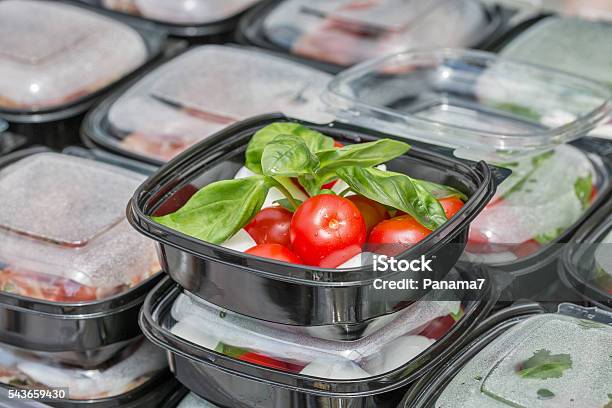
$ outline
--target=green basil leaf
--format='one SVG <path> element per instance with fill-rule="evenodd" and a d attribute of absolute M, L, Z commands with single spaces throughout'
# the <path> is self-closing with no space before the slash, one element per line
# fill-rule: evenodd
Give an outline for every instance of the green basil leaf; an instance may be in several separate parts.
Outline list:
<path fill-rule="evenodd" d="M 154 221 L 185 234 L 213 244 L 221 244 L 238 232 L 260 210 L 263 205 L 269 190 L 269 185 L 263 176 L 254 176 L 240 179 L 224 180 L 209 184 L 201 189 L 181 208 L 175 212 L 161 217 L 151 217 Z"/>
<path fill-rule="evenodd" d="M 447 186 L 428 181 L 422 180 L 415 180 L 415 182 L 419 184 L 432 194 L 435 198 L 439 200 L 452 197 L 456 197 L 460 199 L 465 202 L 469 199 L 465 194 L 458 190 L 454 188 Z"/>
<path fill-rule="evenodd" d="M 565 370 L 572 368 L 572 362 L 570 354 L 553 354 L 548 350 L 542 349 L 534 353 L 532 357 L 523 362 L 519 365 L 517 374 L 523 378 L 534 379 L 539 379 L 560 378 Z"/>
<path fill-rule="evenodd" d="M 301 137 L 309 148 L 311 152 L 315 153 L 319 151 L 332 148 L 335 141 L 331 138 L 297 123 L 283 122 L 278 122 L 269 125 L 256 132 L 250 141 L 245 154 L 245 166 L 250 170 L 258 174 L 262 174 L 261 159 L 265 146 L 275 138 L 280 135 L 293 135 Z"/>
<path fill-rule="evenodd" d="M 279 205 L 284 208 L 292 212 L 294 212 L 298 209 L 292 205 L 290 201 L 286 198 L 285 198 L 274 201 L 274 203 Z M 302 201 L 300 200 L 294 199 L 299 207 L 300 204 L 301 206 Z"/>
<path fill-rule="evenodd" d="M 434 230 L 444 224 L 447 220 L 443 207 L 429 191 L 407 175 L 393 172 L 379 170 L 375 168 L 363 168 L 352 166 L 337 169 L 338 176 L 350 186 L 353 191 L 382 204 L 404 211 L 412 216 L 425 227 Z"/>
<path fill-rule="evenodd" d="M 304 140 L 298 136 L 292 135 L 279 135 L 267 144 L 263 151 L 261 159 L 261 166 L 263 174 L 272 177 L 280 176 L 285 177 L 296 177 L 303 174 L 314 174 L 319 166 L 319 159 L 310 150 Z"/>
<path fill-rule="evenodd" d="M 321 170 L 330 170 L 346 166 L 371 167 L 387 162 L 404 154 L 412 147 L 407 143 L 390 139 L 382 139 L 377 141 L 344 146 L 336 149 L 323 150 L 317 153 L 321 164 Z"/>
<path fill-rule="evenodd" d="M 580 201 L 583 209 L 587 209 L 589 207 L 592 190 L 592 176 L 590 173 L 588 176 L 582 177 L 577 179 L 574 185 L 575 194 Z"/>
<path fill-rule="evenodd" d="M 539 234 L 533 237 L 533 239 L 537 242 L 542 245 L 545 245 L 550 243 L 559 237 L 566 229 L 565 227 L 559 227 L 555 229 L 544 233 Z"/>
<path fill-rule="evenodd" d="M 306 174 L 307 175 L 302 175 L 298 177 L 298 181 L 303 188 L 304 188 L 310 197 L 314 196 L 318 194 L 323 184 L 318 177 L 314 175 Z"/>

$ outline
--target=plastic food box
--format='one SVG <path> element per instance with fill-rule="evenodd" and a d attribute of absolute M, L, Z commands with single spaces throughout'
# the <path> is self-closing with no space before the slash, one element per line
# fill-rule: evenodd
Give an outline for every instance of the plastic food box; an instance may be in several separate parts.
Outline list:
<path fill-rule="evenodd" d="M 0 187 L 4 212 L 0 225 L 0 309 L 0 341 L 11 345 L 44 354 L 47 358 L 87 366 L 99 364 L 141 334 L 135 323 L 138 311 L 146 294 L 159 278 L 159 268 L 153 242 L 141 237 L 131 229 L 125 218 L 125 204 L 144 176 L 118 167 L 71 156 L 46 152 L 42 149 L 29 149 L 5 156 L 0 162 Z"/>
<path fill-rule="evenodd" d="M 545 407 L 574 406 L 600 408 L 610 402 L 609 386 L 612 369 L 609 357 L 609 346 L 612 335 L 612 315 L 596 308 L 586 308 L 566 303 L 559 306 L 559 312 L 507 320 L 490 330 L 459 353 L 447 364 L 419 381 L 410 391 L 400 406 L 405 407 L 481 407 L 488 408 L 514 406 Z"/>
<path fill-rule="evenodd" d="M 221 130 L 230 124 L 254 115 L 278 111 L 282 111 L 289 115 L 312 121 L 328 121 L 331 116 L 323 112 L 323 105 L 318 98 L 332 76 L 259 50 L 230 46 L 207 45 L 191 49 L 161 66 L 126 89 L 119 90 L 88 115 L 82 129 L 82 135 L 86 144 L 99 147 L 154 164 L 161 164 L 193 144 Z"/>
<path fill-rule="evenodd" d="M 80 1 L 94 6 L 126 15 L 134 16 L 149 22 L 153 22 L 156 26 L 174 36 L 200 42 L 210 42 L 218 39 L 221 40 L 235 28 L 241 15 L 259 0 L 178 0 L 174 1 L 158 0 L 80 0 Z"/>
<path fill-rule="evenodd" d="M 86 370 L 64 365 L 60 365 L 20 353 L 3 347 L 0 351 L 0 406 L 4 403 L 19 407 L 47 407 L 51 405 L 57 407 L 108 407 L 149 408 L 175 391 L 178 387 L 177 382 L 168 375 L 166 359 L 163 352 L 148 342 L 142 341 L 125 349 L 116 357 L 100 366 Z M 44 390 L 50 388 L 50 396 L 57 389 L 59 398 L 43 398 L 38 401 L 10 397 L 11 393 L 22 393 L 26 395 L 28 390 Z M 66 391 L 65 397 L 59 395 L 60 390 Z"/>
<path fill-rule="evenodd" d="M 282 325 L 249 318 L 215 306 L 183 291 L 181 287 L 167 278 L 148 297 L 142 310 L 140 323 L 146 336 L 157 345 L 169 351 L 173 371 L 179 381 L 193 392 L 219 406 L 247 407 L 255 401 L 262 407 L 291 406 L 296 407 L 331 404 L 386 407 L 397 405 L 400 395 L 397 391 L 449 356 L 468 334 L 489 312 L 495 301 L 486 290 L 480 293 L 482 300 L 460 302 L 461 293 L 454 301 L 426 297 L 395 314 L 392 319 L 366 332 L 358 339 L 347 341 L 320 337 L 301 327 Z M 431 324 L 447 318 L 454 313 L 461 316 L 433 339 L 425 330 Z"/>
<path fill-rule="evenodd" d="M 440 47 L 473 47 L 483 44 L 497 33 L 503 24 L 496 7 L 485 7 L 480 1 L 464 0 L 438 0 L 425 2 L 414 0 L 379 0 L 366 2 L 353 0 L 317 0 L 313 1 L 299 0 L 268 1 L 255 8 L 243 18 L 239 27 L 239 38 L 242 42 L 285 53 L 333 73 L 338 72 L 342 68 L 376 57 L 413 48 Z"/>
<path fill-rule="evenodd" d="M 8 128 L 8 123 L 0 119 L 0 156 L 10 152 L 19 148 L 25 145 L 27 141 L 24 136 L 15 134 L 11 132 L 6 131 Z"/>
<path fill-rule="evenodd" d="M 610 256 L 612 243 L 612 203 L 608 202 L 587 220 L 574 236 L 571 243 L 567 245 L 559 262 L 559 272 L 561 280 L 587 303 L 609 311 L 612 310 L 612 260 Z"/>
<path fill-rule="evenodd" d="M 372 286 L 372 282 L 383 275 L 391 279 L 395 274 L 373 273 L 371 266 L 354 267 L 341 270 L 298 266 L 257 257 L 201 241 L 154 222 L 149 215 L 169 212 L 181 206 L 200 188 L 213 181 L 232 178 L 242 166 L 244 152 L 251 137 L 256 131 L 274 122 L 297 122 L 280 115 L 268 115 L 244 121 L 232 126 L 186 151 L 146 181 L 135 193 L 128 208 L 128 219 L 137 230 L 159 242 L 161 261 L 164 270 L 187 290 L 212 303 L 244 315 L 277 323 L 310 326 L 337 325 L 360 326 L 369 320 L 398 310 L 410 303 L 411 291 L 403 291 L 405 297 L 396 299 L 381 298 L 380 293 Z M 494 194 L 496 181 L 489 167 L 483 163 L 469 165 L 426 150 L 413 147 L 408 153 L 388 163 L 392 170 L 457 188 L 470 198 L 459 214 L 408 251 L 398 255 L 395 259 L 411 259 L 426 254 L 431 255 L 434 274 L 445 276 L 459 258 L 466 242 L 469 224 Z M 379 133 L 337 124 L 322 126 L 300 122 L 345 144 L 377 140 L 387 136 Z"/>
<path fill-rule="evenodd" d="M 72 141 L 80 119 L 69 119 L 77 117 L 92 105 L 98 96 L 112 85 L 140 68 L 159 53 L 163 40 L 163 34 L 141 27 L 137 28 L 85 8 L 58 1 L 22 0 L 5 0 L 0 5 L 0 117 L 11 123 L 11 130 L 29 137 L 35 142 L 60 147 Z"/>
<path fill-rule="evenodd" d="M 484 52 L 465 50 L 429 50 L 401 53 L 359 65 L 340 74 L 330 83 L 324 99 L 340 121 L 380 130 L 402 137 L 426 141 L 444 147 L 454 148 L 456 157 L 485 159 L 499 166 L 512 170 L 513 174 L 499 186 L 496 197 L 471 225 L 468 261 L 490 265 L 503 272 L 510 272 L 515 281 L 510 289 L 516 294 L 529 296 L 531 291 L 543 288 L 556 278 L 556 273 L 537 273 L 554 260 L 550 253 L 559 249 L 556 243 L 565 242 L 590 213 L 602 203 L 610 190 L 609 169 L 611 146 L 608 142 L 580 138 L 607 120 L 610 111 L 609 91 L 596 82 Z"/>

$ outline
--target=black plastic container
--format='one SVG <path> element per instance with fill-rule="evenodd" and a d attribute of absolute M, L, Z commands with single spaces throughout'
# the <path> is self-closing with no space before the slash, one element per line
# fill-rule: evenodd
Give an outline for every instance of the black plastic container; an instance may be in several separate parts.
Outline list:
<path fill-rule="evenodd" d="M 265 21 L 271 12 L 282 3 L 282 0 L 266 0 L 246 14 L 241 20 L 237 30 L 236 37 L 239 43 L 256 46 L 262 48 L 282 53 L 288 57 L 310 65 L 327 72 L 334 73 L 338 73 L 347 67 L 340 65 L 299 56 L 292 53 L 288 50 L 276 44 L 267 37 L 263 27 Z M 466 47 L 473 48 L 486 48 L 503 32 L 504 20 L 503 21 L 504 14 L 499 7 L 488 7 L 483 4 L 482 7 L 485 9 L 487 18 L 487 25 L 482 28 L 479 39 L 474 44 L 467 44 Z"/>
<path fill-rule="evenodd" d="M 26 137 L 10 132 L 6 131 L 8 124 L 0 119 L 0 156 L 11 152 L 18 149 L 23 146 L 27 143 Z"/>
<path fill-rule="evenodd" d="M 136 76 L 145 67 L 157 58 L 161 53 L 165 44 L 166 34 L 156 29 L 150 24 L 136 22 L 125 19 L 120 19 L 122 23 L 127 25 L 138 33 L 144 42 L 146 49 L 146 58 L 141 65 L 122 77 L 103 87 L 75 100 L 50 107 L 45 107 L 37 109 L 18 109 L 0 108 L 0 118 L 10 123 L 9 131 L 25 136 L 33 144 L 42 144 L 55 148 L 59 148 L 79 142 L 79 127 L 86 111 L 98 102 L 101 96 L 117 85 Z M 84 5 L 78 6 L 67 1 L 62 1 L 91 12 L 94 8 Z M 97 13 L 107 17 L 109 13 L 102 11 Z"/>
<path fill-rule="evenodd" d="M 605 310 L 612 310 L 612 294 L 603 287 L 593 280 L 593 274 L 596 270 L 595 254 L 599 245 L 611 231 L 612 225 L 612 201 L 608 198 L 608 202 L 589 218 L 576 233 L 569 244 L 564 249 L 558 264 L 558 271 L 560 279 L 563 283 L 567 287 L 583 301 L 588 305 L 596 306 Z M 603 245 L 610 246 L 607 243 Z"/>
<path fill-rule="evenodd" d="M 79 400 L 59 399 L 34 401 L 9 397 L 9 391 L 14 390 L 19 393 L 19 389 L 2 384 L 0 387 L 0 407 L 15 408 L 42 408 L 46 407 L 65 408 L 116 408 L 120 407 L 131 408 L 148 408 L 158 406 L 159 403 L 173 395 L 181 388 L 179 383 L 165 371 L 155 376 L 140 386 L 128 392 L 118 396 L 91 400 Z"/>
<path fill-rule="evenodd" d="M 399 310 L 410 303 L 411 291 L 403 291 L 406 297 L 399 299 L 382 298 L 372 285 L 377 275 L 368 267 L 342 269 L 305 268 L 251 256 L 200 241 L 153 222 L 149 216 L 162 204 L 179 208 L 188 197 L 181 197 L 179 202 L 174 194 L 192 183 L 198 188 L 213 181 L 232 178 L 243 162 L 243 153 L 252 135 L 258 130 L 274 122 L 295 120 L 277 114 L 253 118 L 229 127 L 186 151 L 163 167 L 136 191 L 128 207 L 128 219 L 138 231 L 158 241 L 162 267 L 172 278 L 187 290 L 216 305 L 250 317 L 283 324 L 308 326 L 335 325 L 359 326 L 371 319 Z M 411 249 L 396 257 L 410 259 L 423 255 L 432 256 L 434 274 L 440 277 L 446 276 L 461 255 L 467 241 L 469 224 L 495 193 L 496 182 L 490 168 L 483 162 L 471 166 L 462 162 L 414 146 L 407 154 L 388 163 L 390 168 L 420 178 L 455 187 L 464 192 L 470 199 L 454 218 Z M 345 144 L 380 139 L 387 135 L 339 124 L 324 126 L 296 121 L 328 135 Z M 397 273 L 384 276 L 390 279 L 401 276 Z M 193 184 L 189 189 L 195 192 Z"/>
<path fill-rule="evenodd" d="M 243 10 L 220 19 L 207 22 L 197 23 L 178 23 L 160 19 L 154 19 L 132 14 L 125 13 L 121 11 L 116 11 L 104 6 L 101 0 L 71 0 L 73 1 L 87 4 L 112 13 L 118 16 L 131 18 L 136 20 L 145 21 L 154 25 L 161 30 L 167 32 L 170 36 L 187 40 L 191 43 L 221 43 L 231 40 L 231 35 L 238 24 L 240 19 L 253 5 L 247 7 Z"/>
<path fill-rule="evenodd" d="M 250 407 L 254 404 L 259 407 L 322 407 L 335 406 L 358 407 L 394 407 L 401 398 L 402 388 L 447 359 L 461 345 L 468 335 L 487 315 L 495 302 L 494 289 L 489 284 L 478 294 L 484 299 L 463 302 L 465 314 L 448 332 L 423 352 L 402 366 L 387 373 L 367 378 L 350 380 L 330 380 L 283 372 L 238 360 L 210 350 L 180 338 L 161 325 L 177 296 L 182 293 L 182 288 L 166 277 L 147 297 L 140 316 L 140 323 L 144 333 L 152 342 L 168 351 L 172 370 L 180 382 L 193 392 L 218 406 Z"/>
<path fill-rule="evenodd" d="M 95 366 L 107 360 L 128 344 L 141 338 L 141 332 L 136 323 L 140 308 L 148 292 L 162 278 L 159 273 L 139 283 L 127 291 L 95 301 L 75 302 L 53 302 L 0 291 L 0 342 L 36 353 L 55 360 L 86 367 Z M 33 147 L 6 155 L 0 159 L 0 169 L 34 154 L 48 152 L 47 147 Z M 115 162 L 107 160 L 105 162 L 115 165 L 127 159 L 115 157 Z"/>
<path fill-rule="evenodd" d="M 444 364 L 433 370 L 413 385 L 399 404 L 397 408 L 427 408 L 434 407 L 437 400 L 451 381 L 471 359 L 475 357 L 487 346 L 510 329 L 522 322 L 544 312 L 534 309 L 525 313 L 525 306 L 520 306 L 519 310 L 514 307 L 505 309 L 490 317 L 490 324 L 483 325 L 481 333 L 466 347 L 460 351 Z M 564 303 L 559 306 L 558 312 L 560 314 L 585 320 L 587 325 L 592 321 L 610 325 L 611 321 L 604 321 L 599 319 L 609 319 L 609 317 L 598 315 L 596 308 L 582 308 L 569 303 Z M 482 377 L 474 379 L 480 381 Z"/>

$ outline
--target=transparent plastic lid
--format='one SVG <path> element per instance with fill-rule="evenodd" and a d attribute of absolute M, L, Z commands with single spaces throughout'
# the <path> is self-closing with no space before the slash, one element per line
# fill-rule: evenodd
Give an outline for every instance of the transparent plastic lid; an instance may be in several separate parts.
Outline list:
<path fill-rule="evenodd" d="M 0 200 L 3 210 L 0 216 L 0 284 L 2 290 L 28 296 L 52 300 L 76 301 L 97 299 L 128 288 L 159 270 L 153 243 L 131 229 L 125 217 L 125 205 L 143 178 L 139 174 L 111 166 L 75 157 L 52 153 L 42 153 L 27 157 L 0 170 Z"/>
<path fill-rule="evenodd" d="M 94 369 L 84 369 L 71 366 L 54 364 L 38 358 L 13 351 L 9 349 L 0 349 L 0 383 L 19 388 L 30 389 L 66 388 L 68 394 L 66 399 L 75 400 L 98 399 L 122 395 L 138 387 L 166 368 L 167 363 L 164 352 L 146 341 L 130 346 L 113 359 Z"/>
<path fill-rule="evenodd" d="M 203 399 L 197 395 L 193 393 L 189 393 L 185 398 L 183 398 L 176 408 L 220 408 L 215 405 Z"/>
<path fill-rule="evenodd" d="M 612 326 L 560 314 L 546 314 L 529 318 L 510 329 L 488 345 L 468 362 L 452 380 L 436 402 L 435 406 L 448 408 L 459 407 L 464 408 L 527 407 L 531 408 L 558 407 L 602 408 L 609 405 L 611 396 L 612 361 L 610 357 L 610 345 L 612 341 Z M 612 321 L 612 315 L 597 311 L 606 317 L 608 322 Z"/>
<path fill-rule="evenodd" d="M 257 2 L 259 0 L 174 0 L 170 1 L 166 0 L 102 0 L 102 3 L 105 8 L 126 13 L 137 15 L 154 20 L 167 23 L 180 24 L 204 24 L 211 23 L 230 18 L 235 16 Z"/>
<path fill-rule="evenodd" d="M 147 48 L 140 34 L 126 25 L 86 10 L 60 2 L 28 0 L 5 0 L 0 3 L 0 108 L 26 110 L 57 107 L 84 97 L 109 84 L 140 66 L 147 58 Z"/>
<path fill-rule="evenodd" d="M 316 122 L 326 122 L 332 119 L 330 115 L 324 112 L 319 98 L 331 76 L 317 70 L 256 50 L 233 47 L 208 45 L 194 48 L 162 66 L 141 80 L 114 103 L 108 112 L 108 121 L 115 137 L 125 149 L 166 161 L 186 148 L 234 122 L 255 115 L 280 111 L 290 116 Z"/>
<path fill-rule="evenodd" d="M 428 1 L 408 0 L 289 0 L 282 3 L 268 15 L 264 23 L 264 31 L 269 40 L 297 55 L 340 65 L 351 65 L 372 58 L 417 47 L 454 47 L 471 46 L 479 40 L 485 30 L 483 26 L 487 24 L 487 13 L 480 2 L 469 0 L 432 0 Z"/>
<path fill-rule="evenodd" d="M 607 0 L 531 0 L 537 2 L 540 9 L 549 12 L 553 12 L 567 16 L 577 16 L 590 19 L 612 21 L 612 3 Z"/>
<path fill-rule="evenodd" d="M 568 18 L 548 17 L 534 25 L 510 42 L 501 52 L 502 56 L 525 61 L 531 63 L 553 68 L 596 80 L 612 86 L 612 73 L 610 69 L 612 62 L 612 43 L 609 39 L 612 35 L 612 24 L 600 22 L 589 21 L 576 18 Z"/>
<path fill-rule="evenodd" d="M 335 340 L 319 337 L 320 328 L 308 328 L 267 323 L 223 310 L 185 292 L 175 299 L 171 309 L 171 314 L 162 324 L 175 335 L 197 345 L 243 361 L 284 371 L 333 380 L 365 378 L 389 372 L 406 364 L 431 346 L 436 341 L 424 334 L 428 324 L 438 319 L 450 319 L 451 327 L 454 320 L 450 315 L 461 316 L 461 306 L 459 301 L 419 301 L 398 312 L 384 318 L 384 322 L 367 328 L 361 339 L 350 341 Z"/>
<path fill-rule="evenodd" d="M 598 83 L 579 77 L 478 51 L 440 49 L 404 52 L 361 64 L 340 74 L 330 83 L 324 99 L 330 108 L 341 120 L 431 143 L 461 149 L 469 156 L 496 161 L 506 161 L 511 157 L 546 149 L 581 137 L 607 119 L 610 111 L 610 93 Z"/>

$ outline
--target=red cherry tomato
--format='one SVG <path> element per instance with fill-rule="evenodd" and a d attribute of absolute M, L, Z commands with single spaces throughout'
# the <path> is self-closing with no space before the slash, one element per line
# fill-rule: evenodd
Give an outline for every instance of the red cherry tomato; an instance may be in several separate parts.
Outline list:
<path fill-rule="evenodd" d="M 404 215 L 389 220 L 385 220 L 376 225 L 372 230 L 368 239 L 368 243 L 373 245 L 372 251 L 383 253 L 390 255 L 395 255 L 416 244 L 428 236 L 431 231 L 417 222 L 412 216 Z"/>
<path fill-rule="evenodd" d="M 289 247 L 290 243 L 290 238 L 289 236 L 291 220 L 293 215 L 290 211 L 282 207 L 269 207 L 261 210 L 245 227 L 245 229 L 257 244 L 278 244 Z"/>
<path fill-rule="evenodd" d="M 594 185 L 591 190 L 591 193 L 589 201 L 591 204 L 597 199 L 598 195 L 598 190 Z"/>
<path fill-rule="evenodd" d="M 291 372 L 298 373 L 304 368 L 304 365 L 295 364 L 290 362 L 287 362 L 256 353 L 252 352 L 248 352 L 238 357 L 240 360 L 255 364 L 261 366 L 279 370 Z"/>
<path fill-rule="evenodd" d="M 520 244 L 512 246 L 511 251 L 519 258 L 523 258 L 536 252 L 542 248 L 541 244 L 534 240 L 530 240 Z"/>
<path fill-rule="evenodd" d="M 355 204 L 363 217 L 366 225 L 367 234 L 369 234 L 373 227 L 382 221 L 389 218 L 389 215 L 385 207 L 381 204 L 364 196 L 358 195 L 351 195 L 346 198 Z"/>
<path fill-rule="evenodd" d="M 437 340 L 444 336 L 456 322 L 450 315 L 446 315 L 435 319 L 428 323 L 424 330 L 419 334 L 428 338 Z"/>
<path fill-rule="evenodd" d="M 330 194 L 322 194 L 310 198 L 301 204 L 294 214 L 291 224 L 291 230 L 290 234 L 292 247 L 296 254 L 302 258 L 306 264 L 329 268 L 335 268 L 361 252 L 366 236 L 366 227 L 363 217 L 354 203 L 345 198 Z"/>
<path fill-rule="evenodd" d="M 447 219 L 451 218 L 462 208 L 464 204 L 462 200 L 456 197 L 451 197 L 439 200 L 439 201 L 444 209 Z"/>
<path fill-rule="evenodd" d="M 284 262 L 296 264 L 303 264 L 302 259 L 294 253 L 288 248 L 284 246 L 277 244 L 261 244 L 253 247 L 244 252 L 249 254 L 254 255 L 261 257 L 278 260 Z"/>

